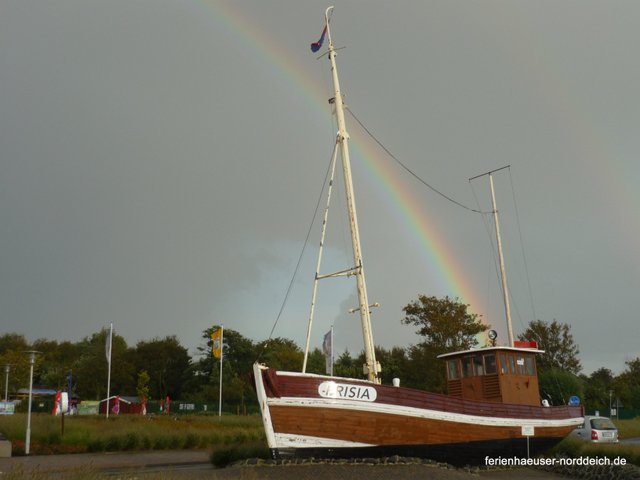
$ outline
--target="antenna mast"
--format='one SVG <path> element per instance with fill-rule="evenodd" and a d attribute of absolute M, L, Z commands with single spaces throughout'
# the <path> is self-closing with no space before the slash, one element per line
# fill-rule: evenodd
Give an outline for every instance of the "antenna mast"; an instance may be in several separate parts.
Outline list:
<path fill-rule="evenodd" d="M 338 129 L 336 141 L 340 148 L 347 201 L 348 213 L 352 241 L 354 264 L 353 273 L 356 277 L 359 306 L 364 345 L 366 363 L 362 368 L 370 381 L 380 383 L 379 375 L 381 368 L 375 357 L 375 347 L 372 334 L 369 305 L 365 280 L 356 210 L 351 170 L 348 144 L 349 136 L 347 132 L 343 106 L 344 102 L 340 89 L 336 63 L 336 50 L 333 45 L 329 25 L 330 18 L 334 7 L 328 7 L 325 14 L 328 42 L 328 56 L 331 66 L 334 89 L 334 96 L 332 100 L 334 104 Z"/>
<path fill-rule="evenodd" d="M 502 248 L 502 244 L 500 232 L 500 228 L 492 174 L 499 171 L 511 167 L 508 164 L 507 166 L 485 173 L 469 179 L 470 181 L 483 176 L 488 175 L 489 179 L 492 203 L 492 211 L 494 218 L 495 229 L 498 249 L 498 253 L 501 276 L 501 281 L 505 313 L 507 325 L 509 346 L 514 347 L 514 338 L 509 299 L 509 294 L 508 290 L 506 272 Z"/>

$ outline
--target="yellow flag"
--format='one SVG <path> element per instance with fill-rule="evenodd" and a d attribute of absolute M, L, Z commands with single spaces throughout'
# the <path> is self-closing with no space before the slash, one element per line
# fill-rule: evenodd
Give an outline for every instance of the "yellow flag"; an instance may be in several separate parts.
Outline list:
<path fill-rule="evenodd" d="M 212 345 L 212 354 L 215 358 L 220 359 L 222 354 L 222 328 L 220 328 L 215 331 L 211 333 Z"/>

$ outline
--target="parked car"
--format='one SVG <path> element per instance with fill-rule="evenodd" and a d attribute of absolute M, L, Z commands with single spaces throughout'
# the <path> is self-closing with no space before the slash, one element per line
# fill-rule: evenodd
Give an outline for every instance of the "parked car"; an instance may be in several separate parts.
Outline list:
<path fill-rule="evenodd" d="M 572 431 L 571 436 L 575 438 L 596 443 L 618 443 L 618 432 L 616 427 L 608 417 L 592 416 L 585 416 L 583 425 L 580 427 Z"/>

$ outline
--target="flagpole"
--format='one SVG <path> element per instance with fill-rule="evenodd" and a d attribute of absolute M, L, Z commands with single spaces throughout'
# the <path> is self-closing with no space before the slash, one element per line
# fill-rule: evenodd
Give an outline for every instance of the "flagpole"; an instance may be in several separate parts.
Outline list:
<path fill-rule="evenodd" d="M 107 390 L 106 411 L 106 419 L 110 418 L 109 417 L 109 408 L 110 386 L 111 369 L 112 349 L 112 343 L 113 323 L 111 323 L 110 328 L 108 340 L 108 359 L 107 357 L 108 365 L 108 377 Z"/>
<path fill-rule="evenodd" d="M 223 329 L 223 325 L 221 325 L 220 348 L 220 371 L 219 394 L 219 417 L 221 417 L 222 403 L 222 388 L 223 360 L 224 350 L 223 337 L 224 333 Z"/>
<path fill-rule="evenodd" d="M 331 362 L 330 367 L 330 376 L 333 376 L 334 368 L 334 349 L 333 344 L 334 346 L 334 327 L 332 323 L 331 328 L 331 343 L 330 362 Z"/>

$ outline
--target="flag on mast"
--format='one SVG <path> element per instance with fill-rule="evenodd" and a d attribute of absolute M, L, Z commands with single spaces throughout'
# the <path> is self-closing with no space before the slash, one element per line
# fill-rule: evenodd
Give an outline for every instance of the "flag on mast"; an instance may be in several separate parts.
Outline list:
<path fill-rule="evenodd" d="M 220 328 L 211 333 L 212 345 L 212 356 L 216 358 L 216 359 L 220 359 L 222 355 L 222 328 Z"/>
<path fill-rule="evenodd" d="M 109 407 L 110 385 L 111 370 L 112 348 L 113 323 L 110 324 L 109 332 L 106 339 L 105 349 L 105 353 L 108 364 L 108 376 L 106 406 L 106 417 L 108 420 L 109 414 Z"/>
<path fill-rule="evenodd" d="M 326 373 L 333 376 L 333 325 L 330 331 L 324 335 L 323 344 L 323 351 L 325 355 L 326 369 Z"/>
<path fill-rule="evenodd" d="M 222 380 L 223 368 L 223 327 L 221 324 L 220 328 L 211 333 L 212 345 L 212 356 L 220 360 L 219 389 L 219 416 L 221 416 L 222 404 L 222 390 L 223 384 Z"/>
<path fill-rule="evenodd" d="M 319 40 L 316 42 L 311 43 L 311 51 L 315 53 L 315 52 L 319 51 L 323 44 L 327 31 L 327 26 L 325 25 Z"/>
<path fill-rule="evenodd" d="M 109 332 L 106 336 L 105 351 L 105 353 L 106 359 L 110 366 L 111 363 L 112 343 L 112 337 L 113 325 L 111 322 Z"/>

